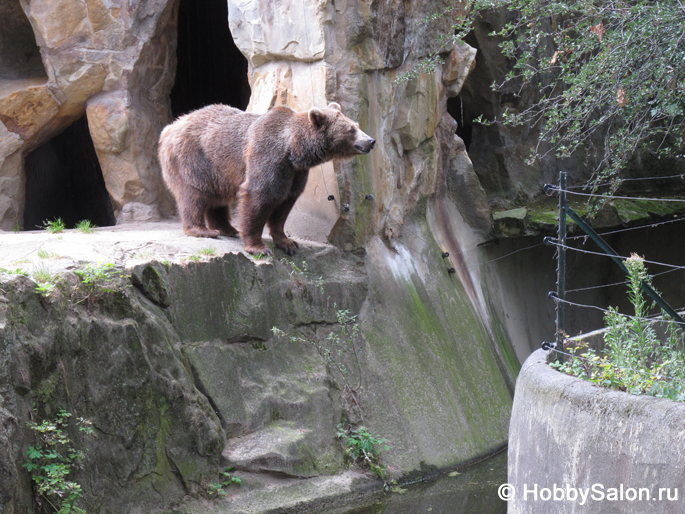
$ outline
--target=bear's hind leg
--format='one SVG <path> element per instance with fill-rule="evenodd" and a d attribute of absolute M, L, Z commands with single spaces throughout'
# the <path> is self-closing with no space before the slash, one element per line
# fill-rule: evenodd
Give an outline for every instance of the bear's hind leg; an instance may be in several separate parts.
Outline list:
<path fill-rule="evenodd" d="M 220 230 L 212 229 L 205 227 L 204 222 L 206 203 L 199 194 L 193 194 L 186 190 L 177 201 L 182 223 L 183 232 L 187 235 L 194 237 L 198 237 L 217 238 Z"/>
<path fill-rule="evenodd" d="M 230 209 L 226 206 L 207 209 L 206 216 L 207 226 L 211 229 L 219 230 L 220 234 L 230 237 L 237 237 L 239 234 L 237 230 L 230 224 Z"/>

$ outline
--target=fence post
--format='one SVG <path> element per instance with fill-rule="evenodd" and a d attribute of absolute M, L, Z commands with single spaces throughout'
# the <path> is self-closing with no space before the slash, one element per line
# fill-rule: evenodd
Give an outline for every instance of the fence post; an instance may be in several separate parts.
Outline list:
<path fill-rule="evenodd" d="M 557 295 L 560 301 L 556 301 L 556 340 L 557 348 L 563 351 L 564 333 L 564 302 L 565 296 L 566 240 L 567 232 L 566 224 L 567 204 L 567 198 L 566 194 L 567 182 L 567 173 L 561 171 L 559 177 L 559 227 L 558 240 L 560 244 L 558 247 L 557 289 Z M 563 360 L 563 354 L 557 354 L 560 362 Z"/>

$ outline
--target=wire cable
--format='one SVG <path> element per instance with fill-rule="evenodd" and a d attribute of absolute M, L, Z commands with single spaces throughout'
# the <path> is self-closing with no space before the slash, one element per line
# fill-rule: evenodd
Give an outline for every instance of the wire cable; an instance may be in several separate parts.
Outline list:
<path fill-rule="evenodd" d="M 543 242 L 538 244 L 516 250 L 504 255 L 491 260 L 478 262 L 474 264 L 468 266 L 464 266 L 461 268 L 468 269 L 474 267 L 479 267 L 482 265 L 491 263 L 503 259 L 520 252 L 532 249 L 538 247 L 545 246 Z"/>
<path fill-rule="evenodd" d="M 618 282 L 610 284 L 604 284 L 596 286 L 591 286 L 583 288 L 579 288 L 567 290 L 564 292 L 569 293 L 578 292 L 615 286 L 620 285 L 627 285 L 629 281 L 625 280 L 627 281 Z M 678 268 L 673 268 L 650 276 L 653 278 L 669 273 L 671 273 L 678 270 Z"/>
<path fill-rule="evenodd" d="M 653 317 L 652 318 L 646 317 L 638 317 L 630 315 L 624 314 L 597 306 L 591 305 L 581 304 L 563 299 L 561 299 L 554 295 L 553 299 L 555 302 L 559 302 L 576 307 L 584 308 L 588 308 L 601 311 L 607 313 L 612 313 L 620 316 L 626 318 L 634 320 L 643 321 L 648 321 L 652 322 L 657 321 L 661 323 L 671 323 L 682 324 L 678 321 L 674 320 L 661 319 Z M 659 316 L 658 314 L 654 316 Z"/>
<path fill-rule="evenodd" d="M 635 197 L 619 196 L 598 194 L 577 192 L 566 189 L 562 191 L 564 192 L 578 196 L 593 197 L 608 199 L 627 200 L 647 201 L 664 202 L 684 202 L 685 204 L 685 199 L 675 199 L 671 198 L 667 199 L 662 199 L 639 197 Z M 553 190 L 560 193 L 562 190 L 557 187 Z"/>
<path fill-rule="evenodd" d="M 677 175 L 666 176 L 660 177 L 648 177 L 628 178 L 620 179 L 620 183 L 632 181 L 658 180 L 662 180 L 676 178 L 685 179 L 685 174 L 679 174 Z M 593 185 L 592 187 L 597 187 L 610 186 L 615 184 L 611 182 L 607 182 Z M 567 187 L 576 189 L 589 187 L 589 184 L 579 186 L 569 186 Z"/>
<path fill-rule="evenodd" d="M 562 244 L 557 241 L 553 240 L 549 240 L 549 244 L 582 253 L 599 256 L 606 257 L 616 258 L 624 260 L 630 259 L 628 257 L 617 255 L 611 255 L 606 253 L 596 252 L 591 251 L 565 245 Z M 685 269 L 685 266 L 680 265 L 676 265 L 652 261 L 644 259 L 643 261 L 646 263 L 651 264 L 677 269 Z"/>
<path fill-rule="evenodd" d="M 685 221 L 685 216 L 680 218 L 674 219 L 645 225 L 641 225 L 636 227 L 631 227 L 605 232 L 599 233 L 600 236 L 607 235 L 641 229 L 654 228 L 659 226 L 677 222 L 681 221 Z M 576 239 L 585 239 L 589 237 L 588 235 L 580 235 L 578 236 L 567 236 L 567 240 Z"/>

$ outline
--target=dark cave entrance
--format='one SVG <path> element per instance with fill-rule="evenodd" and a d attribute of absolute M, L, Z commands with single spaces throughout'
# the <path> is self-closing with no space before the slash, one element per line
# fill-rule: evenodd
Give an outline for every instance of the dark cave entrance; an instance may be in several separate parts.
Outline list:
<path fill-rule="evenodd" d="M 18 0 L 0 0 L 0 19 L 2 19 L 2 30 L 0 30 L 0 79 L 11 80 L 45 77 L 46 74 L 32 28 Z"/>
<path fill-rule="evenodd" d="M 42 145 L 25 158 L 26 186 L 26 200 L 24 212 L 24 230 L 34 230 L 43 226 L 44 222 L 60 218 L 64 221 L 67 228 L 73 228 L 77 222 L 88 219 L 97 226 L 110 226 L 116 223 L 109 195 L 106 189 L 102 172 L 88 128 L 87 119 L 84 115 L 60 134 Z"/>
<path fill-rule="evenodd" d="M 190 0 L 181 0 L 178 17 L 178 26 L 177 67 L 175 83 L 171 93 L 171 106 L 174 117 L 214 103 L 221 103 L 233 106 L 244 110 L 248 104 L 251 92 L 247 76 L 248 64 L 246 59 L 235 45 L 228 24 L 228 9 L 226 0 L 205 0 L 201 2 Z"/>

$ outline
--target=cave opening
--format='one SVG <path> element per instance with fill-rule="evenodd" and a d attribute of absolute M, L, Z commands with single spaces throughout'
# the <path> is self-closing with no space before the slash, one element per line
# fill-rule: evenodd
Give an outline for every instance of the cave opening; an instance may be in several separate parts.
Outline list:
<path fill-rule="evenodd" d="M 466 43 L 477 50 L 476 63 L 473 71 L 469 74 L 459 95 L 447 100 L 447 111 L 458 123 L 456 134 L 464 141 L 467 151 L 470 149 L 473 138 L 473 121 L 482 115 L 484 119 L 492 121 L 497 116 L 493 103 L 498 101 L 491 88 L 494 79 L 491 72 L 488 68 L 488 63 L 485 59 L 475 32 L 471 31 L 464 39 Z"/>
<path fill-rule="evenodd" d="M 46 73 L 31 25 L 20 4 L 19 0 L 0 0 L 0 19 L 2 19 L 2 30 L 0 30 L 0 80 L 8 80 L 31 79 L 46 77 Z"/>
<path fill-rule="evenodd" d="M 24 213 L 24 230 L 33 230 L 43 227 L 45 221 L 50 221 L 60 218 L 65 222 L 66 228 L 73 228 L 79 221 L 88 220 L 98 226 L 110 226 L 116 223 L 110 198 L 106 188 L 102 172 L 89 131 L 86 116 L 82 116 L 64 131 L 39 147 L 25 158 L 26 198 Z"/>
<path fill-rule="evenodd" d="M 251 92 L 247 76 L 248 62 L 234 43 L 228 24 L 228 9 L 226 0 L 207 0 L 200 2 L 189 0 L 180 0 L 178 23 L 177 68 L 175 83 L 171 93 L 171 106 L 174 117 L 214 103 L 222 103 L 244 110 L 248 105 Z"/>

